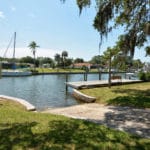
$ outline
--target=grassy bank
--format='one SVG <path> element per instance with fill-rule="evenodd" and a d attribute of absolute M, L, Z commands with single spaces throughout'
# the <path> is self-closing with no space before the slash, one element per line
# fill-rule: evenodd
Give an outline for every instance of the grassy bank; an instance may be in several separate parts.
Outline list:
<path fill-rule="evenodd" d="M 146 83 L 141 83 L 131 84 L 125 85 L 113 86 L 109 89 L 108 87 L 95 88 L 91 89 L 86 89 L 80 91 L 83 92 L 85 94 L 96 97 L 96 102 L 99 103 L 111 105 L 129 106 L 133 107 L 144 108 L 150 108 L 150 82 L 144 82 Z"/>
<path fill-rule="evenodd" d="M 47 73 L 60 72 L 84 72 L 84 70 L 78 69 L 64 69 L 58 68 L 60 69 L 55 68 L 57 69 L 47 68 L 36 68 L 36 70 L 40 73 Z"/>
<path fill-rule="evenodd" d="M 85 72 L 85 70 L 81 69 L 70 69 L 56 68 L 55 69 L 49 68 L 36 68 L 36 70 L 40 73 L 50 73 L 59 72 L 57 73 L 62 72 L 69 72 L 76 73 L 81 72 Z M 90 72 L 98 72 L 98 70 L 96 69 L 90 69 Z"/>
<path fill-rule="evenodd" d="M 5 149 L 21 150 L 26 149 L 36 149 L 36 150 L 40 149 L 45 150 L 43 149 L 62 150 L 68 150 L 79 149 L 94 150 L 98 149 L 105 150 L 107 149 L 112 150 L 124 150 L 128 149 L 143 150 L 148 150 L 149 148 L 150 140 L 141 138 L 122 132 L 117 131 L 92 123 L 84 121 L 71 119 L 60 116 L 30 112 L 26 112 L 23 107 L 15 103 L 10 102 L 6 101 L 0 101 L 0 149 L 4 150 Z"/>

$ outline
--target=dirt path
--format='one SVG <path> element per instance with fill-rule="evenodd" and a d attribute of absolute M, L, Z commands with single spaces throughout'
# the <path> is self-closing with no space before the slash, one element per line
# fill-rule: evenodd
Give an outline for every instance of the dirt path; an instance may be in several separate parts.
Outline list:
<path fill-rule="evenodd" d="M 108 126 L 108 127 L 113 128 L 120 130 L 125 131 L 142 136 L 143 137 L 150 138 L 150 109 L 138 109 L 126 107 L 112 106 L 106 106 L 94 103 L 90 103 L 92 104 L 86 104 L 73 106 L 62 108 L 52 109 L 48 109 L 43 112 L 46 113 L 50 113 L 55 114 L 62 115 L 73 118 L 89 120 L 90 121 Z"/>

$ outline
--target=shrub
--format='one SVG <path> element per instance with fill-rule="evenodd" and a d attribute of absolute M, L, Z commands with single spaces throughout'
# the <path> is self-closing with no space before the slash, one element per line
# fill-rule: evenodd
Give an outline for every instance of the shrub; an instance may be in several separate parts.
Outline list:
<path fill-rule="evenodd" d="M 144 73 L 146 72 L 140 72 L 138 75 L 140 80 L 146 81 L 150 81 L 150 72 Z"/>
<path fill-rule="evenodd" d="M 38 74 L 38 70 L 30 69 L 30 70 L 34 76 L 35 75 Z"/>

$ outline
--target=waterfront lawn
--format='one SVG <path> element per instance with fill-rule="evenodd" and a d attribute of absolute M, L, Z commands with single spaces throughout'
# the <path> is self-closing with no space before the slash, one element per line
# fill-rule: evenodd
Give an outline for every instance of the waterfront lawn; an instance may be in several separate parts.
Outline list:
<path fill-rule="evenodd" d="M 0 149 L 11 149 L 15 150 L 34 149 L 38 150 L 38 149 L 67 150 L 79 149 L 86 150 L 93 150 L 99 149 L 104 150 L 108 149 L 113 150 L 124 150 L 128 149 L 137 150 L 148 150 L 150 145 L 150 140 L 131 135 L 127 133 L 114 130 L 92 123 L 86 121 L 71 119 L 65 117 L 47 114 L 35 112 L 25 112 L 24 108 L 13 102 L 4 101 L 0 101 Z"/>
<path fill-rule="evenodd" d="M 59 72 L 57 73 L 66 72 L 86 72 L 84 70 L 80 69 L 70 69 L 56 68 L 55 69 L 49 68 L 36 68 L 36 70 L 40 73 L 55 73 Z"/>
<path fill-rule="evenodd" d="M 126 85 L 112 86 L 111 88 L 105 87 L 96 88 L 90 89 L 86 89 L 80 91 L 83 92 L 85 94 L 96 97 L 96 102 L 99 103 L 111 105 L 129 106 L 133 107 L 144 108 L 150 108 L 150 82 L 144 82 L 146 83 L 142 83 L 130 84 Z"/>
<path fill-rule="evenodd" d="M 49 68 L 36 68 L 36 70 L 40 73 L 59 73 L 63 72 L 72 73 L 80 73 L 81 72 L 82 73 L 86 71 L 82 69 L 75 69 L 77 68 L 72 69 L 66 68 L 67 69 L 59 68 L 53 68 L 55 69 Z M 98 72 L 98 70 L 96 69 L 90 69 L 90 72 Z"/>

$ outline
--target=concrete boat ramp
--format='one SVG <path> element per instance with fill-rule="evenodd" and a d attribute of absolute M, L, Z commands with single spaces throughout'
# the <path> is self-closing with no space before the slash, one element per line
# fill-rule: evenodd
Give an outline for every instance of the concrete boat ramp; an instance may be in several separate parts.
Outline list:
<path fill-rule="evenodd" d="M 71 87 L 75 89 L 89 88 L 93 87 L 108 86 L 108 80 L 96 80 L 94 81 L 85 81 L 71 82 L 66 82 L 66 86 Z M 142 82 L 141 80 L 137 80 L 123 79 L 114 79 L 116 80 L 111 80 L 111 85 L 127 84 L 133 83 L 137 83 Z"/>

